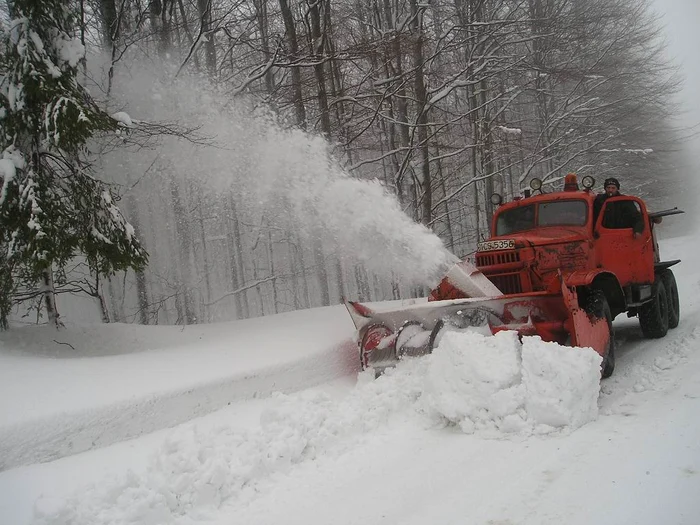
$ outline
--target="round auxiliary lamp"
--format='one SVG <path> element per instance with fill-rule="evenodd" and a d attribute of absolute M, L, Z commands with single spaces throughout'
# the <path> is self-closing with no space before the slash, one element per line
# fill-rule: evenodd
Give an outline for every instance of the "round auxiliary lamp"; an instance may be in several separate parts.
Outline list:
<path fill-rule="evenodd" d="M 532 178 L 529 183 L 530 187 L 533 191 L 538 191 L 542 192 L 542 187 L 543 183 L 541 179 L 537 178 Z"/>
<path fill-rule="evenodd" d="M 581 182 L 582 186 L 587 190 L 589 190 L 594 187 L 595 183 L 595 179 L 592 176 L 588 175 L 584 176 Z"/>

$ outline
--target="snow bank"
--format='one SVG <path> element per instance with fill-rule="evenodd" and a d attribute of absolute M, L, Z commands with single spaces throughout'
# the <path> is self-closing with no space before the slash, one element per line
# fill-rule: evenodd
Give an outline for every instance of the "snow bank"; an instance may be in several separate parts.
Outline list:
<path fill-rule="evenodd" d="M 171 435 L 153 457 L 144 475 L 134 474 L 84 490 L 70 501 L 42 498 L 36 504 L 36 523 L 43 524 L 186 523 L 212 516 L 222 504 L 251 499 L 267 488 L 270 478 L 281 475 L 298 463 L 321 457 L 335 457 L 359 446 L 380 428 L 409 422 L 418 429 L 453 422 L 466 432 L 501 438 L 515 432 L 522 435 L 572 429 L 596 417 L 600 358 L 592 350 L 561 347 L 528 337 L 521 346 L 516 334 L 504 332 L 492 338 L 470 331 L 446 333 L 433 355 L 404 361 L 374 382 L 372 372 L 361 374 L 356 389 L 340 401 L 324 393 L 308 391 L 297 395 L 278 395 L 276 404 L 262 414 L 258 428 L 237 428 L 235 420 L 213 432 L 200 432 L 195 424 L 183 425 Z"/>
<path fill-rule="evenodd" d="M 567 427 L 577 428 L 595 419 L 598 414 L 598 399 L 600 388 L 600 369 L 602 358 L 594 350 L 560 346 L 555 343 L 547 343 L 533 337 L 524 339 L 522 348 L 523 370 L 523 383 L 527 386 L 526 411 L 532 422 L 554 428 Z"/>
<path fill-rule="evenodd" d="M 560 346 L 555 343 L 545 343 L 538 337 L 525 337 L 520 345 L 516 332 L 501 332 L 490 338 L 473 331 L 461 332 L 454 331 L 445 333 L 431 358 L 427 371 L 426 398 L 427 406 L 449 422 L 458 425 L 464 432 L 471 433 L 479 431 L 492 435 L 500 433 L 545 433 L 567 428 L 575 429 L 597 417 L 601 357 L 594 350 Z"/>
<path fill-rule="evenodd" d="M 120 324 L 67 324 L 60 332 L 47 326 L 30 326 L 0 333 L 0 398 L 12 401 L 0 404 L 0 471 L 21 465 L 48 461 L 100 447 L 179 424 L 222 408 L 232 401 L 267 396 L 274 392 L 293 392 L 355 373 L 358 364 L 356 348 L 350 340 L 355 328 L 343 305 L 232 322 L 182 326 L 147 326 Z"/>

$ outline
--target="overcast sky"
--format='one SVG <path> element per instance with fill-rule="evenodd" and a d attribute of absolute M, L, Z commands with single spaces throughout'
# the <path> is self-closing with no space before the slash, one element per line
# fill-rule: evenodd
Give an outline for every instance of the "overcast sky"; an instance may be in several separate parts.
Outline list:
<path fill-rule="evenodd" d="M 662 16 L 661 21 L 665 25 L 669 46 L 669 53 L 681 65 L 685 80 L 682 98 L 687 111 L 683 118 L 684 123 L 691 125 L 700 124 L 700 0 L 653 0 L 654 7 Z"/>
<path fill-rule="evenodd" d="M 669 222 L 670 229 L 678 233 L 700 229 L 700 207 L 695 196 L 700 193 L 700 127 L 700 0 L 651 0 L 652 6 L 659 14 L 661 23 L 664 27 L 668 44 L 668 54 L 680 67 L 685 80 L 682 91 L 679 96 L 684 109 L 681 119 L 680 125 L 686 128 L 695 128 L 691 131 L 697 134 L 681 146 L 683 152 L 667 175 L 671 176 L 676 183 L 681 182 L 687 191 L 678 191 L 682 188 L 671 182 L 671 186 L 675 187 L 668 202 L 669 206 L 678 206 L 686 211 L 686 215 L 681 219 Z"/>

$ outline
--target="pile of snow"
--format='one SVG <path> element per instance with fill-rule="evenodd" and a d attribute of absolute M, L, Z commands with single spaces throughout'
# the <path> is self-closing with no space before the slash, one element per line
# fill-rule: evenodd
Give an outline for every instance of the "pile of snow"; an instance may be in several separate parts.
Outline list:
<path fill-rule="evenodd" d="M 433 355 L 404 361 L 374 382 L 371 371 L 361 375 L 356 389 L 340 401 L 322 392 L 309 391 L 293 395 L 278 395 L 275 406 L 263 412 L 258 428 L 238 428 L 234 420 L 212 432 L 200 432 L 195 424 L 187 425 L 174 432 L 153 457 L 144 474 L 130 473 L 122 479 L 98 484 L 69 500 L 42 498 L 37 502 L 36 517 L 39 524 L 177 523 L 210 518 L 222 504 L 248 500 L 267 487 L 270 478 L 284 474 L 295 464 L 321 457 L 336 457 L 358 447 L 363 441 L 382 427 L 410 423 L 418 430 L 453 423 L 466 432 L 491 437 L 572 430 L 597 416 L 600 357 L 590 349 L 566 348 L 531 337 L 520 343 L 516 334 L 506 332 L 490 337 L 468 331 L 446 333 Z"/>
<path fill-rule="evenodd" d="M 472 331 L 454 332 L 444 334 L 427 367 L 426 400 L 429 408 L 467 433 L 481 432 L 492 435 L 502 433 L 546 433 L 566 428 L 575 429 L 597 417 L 601 358 L 595 351 L 543 342 L 539 337 L 525 337 L 521 345 L 516 332 L 500 332 L 491 338 Z"/>

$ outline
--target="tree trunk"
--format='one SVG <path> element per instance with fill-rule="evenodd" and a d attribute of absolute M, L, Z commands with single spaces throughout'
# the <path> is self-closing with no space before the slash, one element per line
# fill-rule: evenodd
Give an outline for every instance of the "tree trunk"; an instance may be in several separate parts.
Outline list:
<path fill-rule="evenodd" d="M 244 271 L 242 241 L 236 206 L 233 194 L 229 192 L 228 201 L 228 217 L 229 223 L 227 231 L 233 250 L 231 263 L 235 262 L 235 273 L 232 269 L 232 276 L 235 274 L 235 289 L 237 289 L 245 284 L 245 275 Z M 236 295 L 236 303 L 239 308 L 243 318 L 249 318 L 250 314 L 247 291 L 243 291 Z"/>
<path fill-rule="evenodd" d="M 144 325 L 149 324 L 149 302 L 146 277 L 143 269 L 135 271 L 140 323 Z M 145 250 L 145 244 L 141 234 L 142 232 L 141 223 L 138 211 L 138 206 L 134 194 L 130 192 L 127 198 L 127 205 L 129 209 L 129 221 L 133 227 L 135 233 Z"/>
<path fill-rule="evenodd" d="M 361 302 L 371 301 L 371 292 L 366 270 L 364 266 L 360 263 L 355 265 L 354 269 L 356 285 L 358 292 L 358 300 Z"/>
<path fill-rule="evenodd" d="M 383 4 L 384 8 L 385 22 L 392 33 L 393 39 L 392 46 L 393 56 L 386 63 L 392 67 L 392 76 L 398 80 L 400 86 L 397 91 L 397 96 L 395 97 L 397 108 L 397 119 L 399 131 L 399 148 L 408 148 L 410 141 L 410 136 L 408 114 L 407 96 L 403 81 L 403 55 L 400 36 L 395 30 L 395 17 L 390 5 L 389 0 L 384 0 Z M 406 204 L 403 189 L 404 177 L 408 167 L 410 157 L 410 153 L 407 149 L 404 158 L 400 164 L 399 169 L 395 175 L 395 179 L 394 183 L 396 187 L 399 200 L 402 204 Z"/>
<path fill-rule="evenodd" d="M 109 311 L 102 289 L 99 272 L 97 272 L 95 282 L 95 295 L 97 299 L 100 310 L 102 322 L 107 324 L 111 322 Z"/>
<path fill-rule="evenodd" d="M 110 48 L 116 41 L 118 37 L 117 10 L 114 0 L 100 0 L 99 9 L 103 32 L 103 41 L 106 47 Z"/>
<path fill-rule="evenodd" d="M 261 43 L 261 49 L 266 63 L 273 57 L 270 49 L 268 23 L 267 0 L 253 0 L 254 5 L 256 12 L 256 18 L 258 25 L 258 29 L 260 33 Z M 274 72 L 272 68 L 268 68 L 264 76 L 265 87 L 269 95 L 274 94 Z"/>
<path fill-rule="evenodd" d="M 232 212 L 229 204 L 228 211 L 228 215 L 226 223 L 226 231 L 228 258 L 228 265 L 231 291 L 237 291 L 241 286 L 241 280 L 236 262 L 238 256 L 235 249 L 237 245 L 232 225 L 233 221 L 231 217 Z M 243 292 L 234 294 L 234 302 L 236 310 L 236 319 L 242 319 L 248 317 L 246 313 L 244 313 L 242 300 L 241 296 Z"/>
<path fill-rule="evenodd" d="M 337 280 L 338 298 L 339 298 L 338 302 L 341 303 L 347 298 L 347 294 L 344 280 L 342 264 L 340 260 L 336 255 L 335 259 L 336 273 Z"/>
<path fill-rule="evenodd" d="M 181 284 L 184 316 L 181 320 L 186 324 L 195 324 L 197 321 L 192 294 L 192 269 L 191 265 L 192 247 L 192 236 L 189 215 L 183 204 L 180 193 L 178 183 L 174 176 L 170 176 L 170 189 L 174 215 L 175 228 L 177 237 L 177 249 L 180 266 Z"/>
<path fill-rule="evenodd" d="M 155 33 L 157 37 L 158 51 L 161 58 L 165 59 L 171 47 L 171 23 L 174 0 L 151 0 L 149 14 L 152 27 L 155 29 Z"/>
<path fill-rule="evenodd" d="M 485 188 L 485 207 L 486 211 L 485 218 L 488 225 L 493 215 L 493 206 L 491 202 L 491 197 L 493 194 L 493 176 L 494 170 L 492 144 L 492 136 L 490 126 L 490 118 L 487 103 L 487 88 L 486 80 L 480 81 L 480 104 L 482 108 L 482 116 L 480 120 L 480 135 L 483 143 L 481 159 L 482 163 L 482 175 L 488 175 L 484 182 Z"/>
<path fill-rule="evenodd" d="M 285 34 L 287 38 L 289 46 L 290 54 L 288 58 L 292 61 L 298 60 L 299 50 L 294 21 L 292 13 L 287 0 L 279 0 L 279 3 L 285 27 Z M 307 126 L 306 119 L 306 114 L 303 99 L 300 68 L 295 66 L 291 68 L 292 89 L 293 93 L 292 97 L 298 125 L 305 130 Z"/>
<path fill-rule="evenodd" d="M 447 193 L 445 181 L 445 176 L 443 172 L 442 163 L 438 159 L 437 163 L 438 177 L 438 183 L 443 199 L 443 206 L 445 218 L 446 230 L 445 236 L 447 239 L 447 248 L 454 253 L 454 248 L 455 242 L 448 200 L 446 199 Z M 435 145 L 436 157 L 440 157 L 440 150 L 437 144 Z"/>
<path fill-rule="evenodd" d="M 319 285 L 320 298 L 322 306 L 330 306 L 330 296 L 328 278 L 326 266 L 325 255 L 323 249 L 322 243 L 318 235 L 315 233 L 312 242 L 313 246 L 314 258 Z"/>
<path fill-rule="evenodd" d="M 415 70 L 414 87 L 417 105 L 416 111 L 418 115 L 416 122 L 421 168 L 420 184 L 422 191 L 422 223 L 429 226 L 432 219 L 432 184 L 430 172 L 428 136 L 428 119 L 427 96 L 423 68 L 423 30 L 422 26 L 423 8 L 419 11 L 416 0 L 411 0 L 412 29 L 414 33 L 413 63 Z"/>
<path fill-rule="evenodd" d="M 294 234 L 295 239 L 294 250 L 294 267 L 299 269 L 301 272 L 301 280 L 303 304 L 303 308 L 308 308 L 311 306 L 311 302 L 308 279 L 306 273 L 305 263 L 302 244 L 298 234 Z M 294 275 L 299 275 L 296 271 Z"/>
<path fill-rule="evenodd" d="M 113 280 L 113 277 L 108 277 L 108 291 L 110 299 L 112 313 L 112 317 L 115 322 L 123 322 L 124 316 L 121 308 L 121 304 L 118 299 Z"/>
<path fill-rule="evenodd" d="M 213 79 L 216 77 L 217 67 L 216 49 L 214 36 L 211 32 L 211 22 L 212 18 L 211 14 L 212 0 L 197 0 L 197 4 L 200 18 L 201 28 L 201 32 L 205 39 L 205 53 L 207 70 L 209 77 Z"/>
<path fill-rule="evenodd" d="M 8 319 L 10 315 L 12 306 L 11 296 L 13 289 L 13 284 L 12 269 L 7 259 L 5 247 L 0 245 L 0 330 L 6 330 L 9 328 Z"/>
<path fill-rule="evenodd" d="M 58 329 L 64 326 L 60 320 L 56 305 L 54 284 L 53 279 L 53 273 L 51 268 L 47 268 L 42 271 L 42 279 L 43 283 L 42 285 L 43 297 L 49 323 L 53 325 Z"/>
<path fill-rule="evenodd" d="M 277 281 L 275 273 L 275 269 L 272 238 L 272 233 L 270 228 L 268 228 L 267 250 L 267 254 L 269 269 L 269 274 L 272 278 L 271 285 L 272 291 L 273 311 L 274 315 L 278 313 L 278 296 Z"/>
<path fill-rule="evenodd" d="M 191 185 L 191 193 L 196 194 L 197 204 L 197 218 L 199 229 L 200 241 L 202 253 L 202 262 L 201 271 L 204 276 L 206 295 L 203 308 L 204 316 L 206 323 L 211 321 L 208 305 L 212 300 L 211 272 L 211 267 L 208 255 L 205 218 L 203 212 L 205 203 L 202 197 L 203 189 L 198 185 Z"/>
<path fill-rule="evenodd" d="M 312 56 L 315 62 L 314 71 L 316 78 L 318 90 L 317 97 L 319 106 L 320 116 L 321 130 L 325 137 L 330 138 L 331 134 L 331 127 L 327 93 L 325 79 L 325 71 L 323 59 L 324 53 L 326 34 L 322 29 L 320 8 L 328 9 L 327 0 L 313 0 L 310 6 L 309 12 L 311 23 L 311 40 L 310 44 Z"/>

